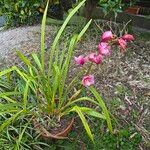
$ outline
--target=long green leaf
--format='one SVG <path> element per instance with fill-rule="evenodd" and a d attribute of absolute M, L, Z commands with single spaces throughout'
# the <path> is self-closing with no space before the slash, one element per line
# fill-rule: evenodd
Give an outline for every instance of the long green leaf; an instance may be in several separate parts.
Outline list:
<path fill-rule="evenodd" d="M 12 86 L 10 82 L 2 79 L 2 81 L 0 78 L 0 88 L 9 89 L 9 90 L 12 89 Z"/>
<path fill-rule="evenodd" d="M 61 108 L 61 110 L 65 110 L 65 108 L 72 106 L 70 105 L 75 105 L 76 103 L 84 101 L 88 101 L 96 105 L 100 104 L 99 103 L 92 99 L 88 97 L 82 97 L 80 98 L 79 98 L 67 103 L 64 107 Z"/>
<path fill-rule="evenodd" d="M 99 93 L 95 90 L 95 88 L 91 86 L 89 89 L 92 93 L 98 102 L 100 107 L 101 107 L 104 114 L 105 115 L 108 127 L 108 128 L 112 134 L 113 131 L 111 121 L 109 113 L 109 111 L 108 111 L 106 106 L 102 98 Z"/>
<path fill-rule="evenodd" d="M 8 69 L 6 69 L 2 71 L 0 71 L 0 77 L 9 73 L 15 70 L 16 70 L 16 66 L 14 66 Z"/>
<path fill-rule="evenodd" d="M 17 54 L 20 59 L 28 66 L 32 66 L 32 65 L 29 59 L 23 55 L 20 51 L 17 51 Z"/>
<path fill-rule="evenodd" d="M 65 56 L 67 50 L 69 49 L 67 49 L 68 41 L 66 41 L 64 45 L 63 50 L 61 50 L 61 53 L 59 59 L 59 68 L 61 68 L 64 62 L 66 57 L 65 58 L 66 54 Z"/>
<path fill-rule="evenodd" d="M 52 67 L 53 58 L 56 46 L 57 45 L 60 38 L 65 28 L 72 17 L 82 6 L 85 2 L 87 0 L 84 0 L 81 2 L 71 11 L 61 27 L 56 36 L 53 43 L 50 51 L 49 66 L 48 73 L 48 77 L 50 77 L 50 74 Z"/>
<path fill-rule="evenodd" d="M 12 113 L 14 113 L 18 112 L 18 109 L 10 109 L 12 110 L 1 111 L 0 114 L 1 116 L 4 115 Z"/>
<path fill-rule="evenodd" d="M 94 142 L 93 136 L 89 126 L 83 113 L 82 114 L 82 110 L 79 108 L 81 107 L 75 106 L 74 107 L 71 111 L 75 111 L 79 116 L 86 131 L 91 140 Z"/>
<path fill-rule="evenodd" d="M 60 80 L 60 71 L 58 66 L 54 64 L 53 66 L 54 70 L 53 68 L 53 74 L 54 78 L 52 88 L 53 91 L 51 92 L 53 93 L 52 96 L 52 101 L 51 105 L 52 107 L 52 111 L 53 111 L 55 104 L 55 95 L 59 85 L 60 83 L 61 85 Z"/>
<path fill-rule="evenodd" d="M 41 32 L 41 56 L 42 68 L 44 72 L 45 58 L 45 33 L 46 19 L 47 13 L 49 2 L 49 0 L 47 2 L 47 3 L 44 13 L 42 21 Z"/>
<path fill-rule="evenodd" d="M 33 53 L 32 56 L 34 60 L 34 61 L 41 71 L 43 71 L 43 68 L 41 63 L 37 55 L 38 54 Z"/>
<path fill-rule="evenodd" d="M 16 141 L 16 149 L 18 149 L 19 150 L 20 148 L 19 149 L 20 145 L 19 147 L 20 144 L 26 129 L 27 129 L 28 126 L 30 122 L 30 119 L 28 123 L 27 122 L 21 133 L 20 135 L 19 133 L 19 137 Z"/>
<path fill-rule="evenodd" d="M 20 92 L 2 92 L 4 93 L 0 93 L 0 97 L 9 96 L 13 96 L 23 94 Z"/>
<path fill-rule="evenodd" d="M 23 95 L 23 100 L 24 108 L 25 110 L 27 105 L 28 99 L 29 86 L 30 80 L 28 80 L 28 82 L 26 84 Z"/>
<path fill-rule="evenodd" d="M 28 77 L 25 72 L 20 71 L 20 69 L 17 68 L 16 66 L 15 71 L 24 79 L 24 81 L 26 81 L 27 82 L 28 81 L 26 77 Z M 26 77 L 25 77 L 26 76 Z"/>
<path fill-rule="evenodd" d="M 17 102 L 16 103 L 2 104 L 0 104 L 0 111 L 11 110 L 13 110 L 21 107 L 21 103 Z"/>
<path fill-rule="evenodd" d="M 16 100 L 14 100 L 11 98 L 7 96 L 2 96 L 0 97 L 4 99 L 8 101 L 6 102 L 16 103 Z"/>
<path fill-rule="evenodd" d="M 85 26 L 79 34 L 77 40 L 78 41 L 79 41 L 85 32 L 86 32 L 90 25 L 92 21 L 92 18 Z"/>
<path fill-rule="evenodd" d="M 74 87 L 77 83 L 78 85 L 79 77 L 83 74 L 84 70 L 81 71 L 77 74 L 76 75 L 71 81 L 67 87 L 65 89 L 63 95 L 64 99 L 66 97 L 68 93 L 71 93 L 69 92 L 73 89 L 71 88 Z"/>
<path fill-rule="evenodd" d="M 32 90 L 35 94 L 36 90 L 35 91 L 34 87 L 32 83 L 36 84 L 36 83 L 33 77 L 31 76 L 30 76 L 24 72 L 20 71 L 17 67 L 15 69 L 18 74 L 22 77 L 25 82 L 28 82 L 28 80 L 33 81 L 29 83 L 31 84 L 29 84 L 31 89 L 32 89 Z"/>
<path fill-rule="evenodd" d="M 66 59 L 63 66 L 61 70 L 61 77 L 62 75 L 61 83 L 59 87 L 59 98 L 63 99 L 62 98 L 62 95 L 64 91 L 66 79 L 68 74 L 69 66 L 73 52 L 74 47 L 76 43 L 77 35 L 74 35 L 71 40 L 70 42 L 69 49 L 67 54 Z M 63 103 L 63 101 L 62 101 L 59 106 L 60 108 Z"/>
<path fill-rule="evenodd" d="M 91 108 L 85 107 L 80 107 L 80 110 L 83 111 L 81 112 L 86 114 L 90 116 L 91 116 L 102 119 L 106 119 L 106 117 L 102 114 Z"/>
<path fill-rule="evenodd" d="M 24 111 L 22 110 L 20 111 L 5 121 L 3 123 L 0 127 L 0 132 L 7 126 L 15 119 L 19 116 L 18 115 L 22 113 Z"/>

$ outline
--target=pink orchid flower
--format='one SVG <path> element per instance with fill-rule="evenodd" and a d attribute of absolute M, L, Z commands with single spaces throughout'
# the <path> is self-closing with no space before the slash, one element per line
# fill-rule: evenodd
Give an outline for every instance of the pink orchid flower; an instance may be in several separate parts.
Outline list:
<path fill-rule="evenodd" d="M 92 53 L 88 55 L 88 60 L 97 64 L 100 64 L 102 62 L 103 56 L 100 54 L 97 55 L 96 53 Z"/>
<path fill-rule="evenodd" d="M 125 40 L 121 38 L 119 40 L 118 38 L 118 43 L 121 49 L 126 49 L 127 44 Z"/>
<path fill-rule="evenodd" d="M 90 87 L 89 86 L 94 84 L 94 76 L 92 75 L 86 75 L 88 76 L 84 76 L 82 80 L 82 84 L 86 87 Z"/>
<path fill-rule="evenodd" d="M 107 42 L 112 39 L 113 39 L 113 35 L 111 31 L 107 31 L 103 33 L 101 38 L 101 42 Z"/>
<path fill-rule="evenodd" d="M 77 57 L 74 57 L 75 61 L 76 64 L 79 65 L 83 65 L 85 62 L 85 58 L 81 55 Z"/>
<path fill-rule="evenodd" d="M 99 53 L 105 56 L 109 56 L 111 54 L 110 49 L 112 48 L 108 45 L 109 44 L 105 42 L 101 42 L 98 46 Z"/>
<path fill-rule="evenodd" d="M 135 40 L 134 39 L 133 35 L 129 34 L 126 34 L 122 36 L 122 39 L 128 42 Z"/>

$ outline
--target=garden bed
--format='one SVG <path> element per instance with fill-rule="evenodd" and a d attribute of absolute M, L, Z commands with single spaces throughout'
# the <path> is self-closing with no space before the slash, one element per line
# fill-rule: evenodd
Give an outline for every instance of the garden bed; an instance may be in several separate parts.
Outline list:
<path fill-rule="evenodd" d="M 150 84 L 150 49 L 149 34 L 136 33 L 135 35 L 136 41 L 130 44 L 128 49 L 124 56 L 120 57 L 117 51 L 113 51 L 111 57 L 100 68 L 96 68 L 94 73 L 97 82 L 95 86 L 97 87 L 99 91 L 103 96 L 106 101 L 106 103 L 114 117 L 118 120 L 118 125 L 120 129 L 124 128 L 128 128 L 127 131 L 132 130 L 131 139 L 135 137 L 139 133 L 143 138 L 143 142 L 137 147 L 145 149 L 149 140 L 149 136 L 150 130 L 149 126 L 150 122 L 149 113 L 150 115 Z M 40 29 L 39 25 L 34 27 L 26 27 L 0 32 L 0 43 L 1 58 L 3 61 L 1 64 L 4 68 L 4 61 L 7 65 L 18 64 L 18 59 L 16 59 L 15 50 L 18 49 L 27 55 L 34 51 L 38 52 L 40 47 L 39 43 L 40 39 Z M 98 29 L 92 28 L 86 35 L 82 40 L 79 45 L 75 50 L 75 54 L 78 55 L 91 52 L 96 50 L 96 46 L 99 41 L 100 33 Z M 74 130 L 78 132 L 77 139 L 75 137 L 76 145 L 72 144 L 72 148 L 74 145 L 76 148 L 82 145 L 82 149 L 91 149 L 91 145 L 84 138 L 83 131 L 78 124 Z M 47 26 L 46 45 L 47 45 L 46 49 L 48 50 L 52 40 L 58 28 L 57 26 Z M 79 68 L 75 64 L 73 59 L 72 64 L 72 68 L 71 72 L 76 72 Z M 74 31 L 74 27 L 69 27 L 66 29 L 70 32 Z M 130 144 L 131 145 L 130 141 L 128 139 L 126 150 Z M 96 142 L 100 149 L 100 144 L 97 138 Z M 58 143 L 57 148 L 61 148 L 61 144 Z M 113 137 L 109 136 L 110 137 L 112 141 L 106 141 L 110 143 L 112 142 Z M 67 32 L 66 37 L 71 34 Z M 96 135 L 102 134 L 99 131 Z M 113 148 L 116 148 L 117 143 L 113 142 L 116 144 Z M 68 142 L 62 142 L 64 145 Z M 115 128 L 116 132 L 118 132 L 117 129 L 119 128 Z M 98 122 L 94 124 L 98 126 Z M 107 133 L 104 133 L 104 138 Z M 106 143 L 103 145 L 107 146 Z M 24 35 L 22 39 L 20 38 Z M 99 128 L 97 127 L 97 131 Z"/>

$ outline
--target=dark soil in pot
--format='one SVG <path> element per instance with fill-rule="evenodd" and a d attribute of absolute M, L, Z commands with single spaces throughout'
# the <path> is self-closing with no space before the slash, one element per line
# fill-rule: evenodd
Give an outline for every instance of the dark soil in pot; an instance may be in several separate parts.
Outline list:
<path fill-rule="evenodd" d="M 49 124 L 49 127 L 46 120 L 45 124 L 46 123 L 47 125 L 46 126 L 42 123 L 37 120 L 37 118 L 34 118 L 32 122 L 34 127 L 35 127 L 35 129 L 41 136 L 42 137 L 46 140 L 57 139 L 66 139 L 68 134 L 72 128 L 74 122 L 74 118 L 61 118 L 60 121 L 56 122 L 55 121 L 55 125 Z"/>

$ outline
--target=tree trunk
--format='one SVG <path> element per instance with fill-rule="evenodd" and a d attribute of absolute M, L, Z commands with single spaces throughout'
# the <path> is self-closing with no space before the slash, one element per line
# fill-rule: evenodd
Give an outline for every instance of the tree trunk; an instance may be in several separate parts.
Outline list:
<path fill-rule="evenodd" d="M 88 0 L 86 1 L 85 10 L 86 12 L 85 13 L 87 21 L 89 21 L 92 17 L 93 12 L 96 7 L 98 3 L 98 0 Z"/>

